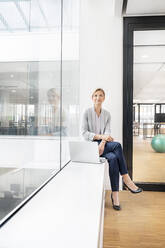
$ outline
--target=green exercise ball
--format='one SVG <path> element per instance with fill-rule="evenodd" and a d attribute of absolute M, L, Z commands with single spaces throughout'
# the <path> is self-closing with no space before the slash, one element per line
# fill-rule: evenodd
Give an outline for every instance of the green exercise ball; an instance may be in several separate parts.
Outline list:
<path fill-rule="evenodd" d="M 165 153 L 165 135 L 160 134 L 158 135 L 157 135 L 152 138 L 151 145 L 153 149 L 157 152 L 161 153 Z"/>

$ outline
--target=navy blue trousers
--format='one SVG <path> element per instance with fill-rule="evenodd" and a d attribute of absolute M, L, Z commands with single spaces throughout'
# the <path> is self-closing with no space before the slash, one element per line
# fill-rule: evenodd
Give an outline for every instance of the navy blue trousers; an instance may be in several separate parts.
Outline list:
<path fill-rule="evenodd" d="M 111 184 L 112 191 L 119 191 L 119 173 L 122 175 L 127 174 L 128 172 L 126 163 L 121 145 L 119 142 L 108 142 L 105 144 L 105 148 L 103 153 L 101 156 L 101 157 L 105 157 L 108 161 L 109 165 L 109 173 Z M 98 144 L 102 141 L 100 140 L 99 139 Z"/>

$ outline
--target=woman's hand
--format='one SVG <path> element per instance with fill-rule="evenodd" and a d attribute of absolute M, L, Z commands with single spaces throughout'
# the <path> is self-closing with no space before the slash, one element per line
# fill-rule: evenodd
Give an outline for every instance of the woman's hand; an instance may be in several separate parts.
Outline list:
<path fill-rule="evenodd" d="M 102 155 L 103 154 L 106 142 L 107 141 L 102 140 L 98 147 L 99 147 L 99 155 Z"/>
<path fill-rule="evenodd" d="M 114 139 L 109 135 L 100 135 L 102 136 L 102 140 L 104 140 L 110 142 L 114 141 Z"/>
<path fill-rule="evenodd" d="M 110 135 L 106 135 L 96 134 L 93 139 L 94 140 L 102 140 L 110 142 L 114 141 L 114 140 Z"/>
<path fill-rule="evenodd" d="M 109 135 L 103 134 L 96 134 L 93 139 L 94 140 L 102 140 L 109 141 L 110 142 L 115 140 Z"/>

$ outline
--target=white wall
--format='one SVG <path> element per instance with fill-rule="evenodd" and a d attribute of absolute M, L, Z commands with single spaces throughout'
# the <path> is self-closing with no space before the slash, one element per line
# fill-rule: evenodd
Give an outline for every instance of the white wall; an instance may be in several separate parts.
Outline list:
<path fill-rule="evenodd" d="M 90 107 L 92 105 L 91 94 L 96 87 L 102 87 L 106 93 L 106 100 L 104 104 L 105 108 L 110 111 L 112 119 L 112 136 L 118 141 L 122 142 L 122 45 L 123 41 L 122 22 L 121 12 L 122 0 L 81 0 L 80 13 L 80 114 L 86 108 Z"/>

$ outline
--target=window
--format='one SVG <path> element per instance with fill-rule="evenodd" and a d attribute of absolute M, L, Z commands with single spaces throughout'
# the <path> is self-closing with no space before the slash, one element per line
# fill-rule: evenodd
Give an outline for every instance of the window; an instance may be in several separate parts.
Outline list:
<path fill-rule="evenodd" d="M 79 135 L 79 0 L 39 0 L 23 0 L 21 1 L 2 1 L 0 4 L 2 19 L 1 17 L 0 28 L 1 37 L 0 44 L 0 147 L 1 151 L 0 162 L 0 226 L 13 209 L 17 209 L 21 203 L 25 201 L 62 169 L 70 159 L 68 149 L 68 140 Z"/>

